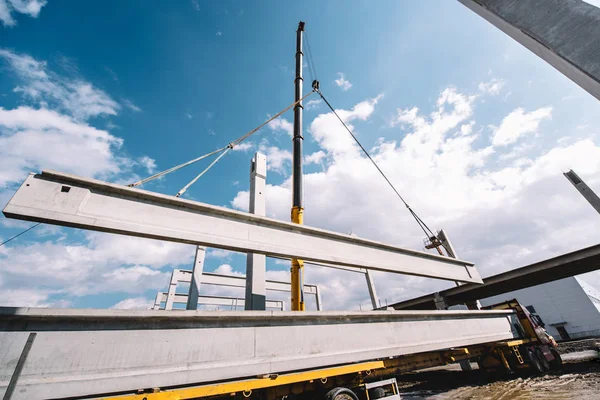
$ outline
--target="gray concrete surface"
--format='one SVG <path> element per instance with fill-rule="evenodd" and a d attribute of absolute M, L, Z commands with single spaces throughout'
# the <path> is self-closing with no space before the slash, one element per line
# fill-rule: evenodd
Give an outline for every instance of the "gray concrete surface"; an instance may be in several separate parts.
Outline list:
<path fill-rule="evenodd" d="M 600 101 L 600 9 L 581 0 L 458 0 L 463 4 L 540 57 Z"/>
<path fill-rule="evenodd" d="M 3 210 L 6 217 L 80 228 L 226 249 L 234 251 L 258 253 L 268 256 L 290 258 L 413 275 L 465 282 L 482 283 L 481 278 L 472 263 L 422 252 L 400 248 L 369 240 L 259 216 L 147 191 L 51 171 L 45 171 L 40 175 L 30 175 L 17 191 Z"/>
<path fill-rule="evenodd" d="M 225 311 L 219 312 L 187 311 L 171 312 L 115 310 L 10 308 L 3 306 L 0 310 L 0 395 L 6 388 L 29 333 L 36 332 L 37 336 L 25 363 L 13 399 L 46 399 L 49 393 L 58 398 L 146 388 L 201 383 L 336 365 L 514 338 L 510 322 L 511 311 L 424 311 L 336 312 Z"/>

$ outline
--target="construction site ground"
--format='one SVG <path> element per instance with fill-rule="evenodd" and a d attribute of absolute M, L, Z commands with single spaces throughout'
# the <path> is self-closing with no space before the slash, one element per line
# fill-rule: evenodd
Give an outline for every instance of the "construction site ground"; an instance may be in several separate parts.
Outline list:
<path fill-rule="evenodd" d="M 530 399 L 569 399 L 588 400 L 600 398 L 600 363 L 595 345 L 600 339 L 564 343 L 559 346 L 565 363 L 561 371 L 549 372 L 543 375 L 534 375 L 527 373 L 520 373 L 512 375 L 479 371 L 476 364 L 472 364 L 475 371 L 463 373 L 458 365 L 454 364 L 444 367 L 418 371 L 397 376 L 402 398 L 406 400 L 429 399 L 474 399 L 497 400 Z"/>

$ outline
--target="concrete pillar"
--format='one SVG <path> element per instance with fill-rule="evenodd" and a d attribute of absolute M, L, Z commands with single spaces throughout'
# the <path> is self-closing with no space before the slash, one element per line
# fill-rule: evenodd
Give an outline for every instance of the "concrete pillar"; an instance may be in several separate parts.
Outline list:
<path fill-rule="evenodd" d="M 495 0 L 459 0 L 459 1 L 548 63 L 592 95 L 600 100 L 600 39 L 600 9 L 581 0 L 521 0 L 517 1 Z"/>
<path fill-rule="evenodd" d="M 321 298 L 318 285 L 315 285 L 315 291 L 316 305 L 317 311 L 322 311 L 323 309 Z"/>
<path fill-rule="evenodd" d="M 457 254 L 449 238 L 443 229 L 438 232 L 438 238 L 442 243 L 447 252 L 449 257 L 458 258 Z M 461 360 L 459 362 L 462 371 L 472 371 L 472 367 L 469 360 Z M 476 306 L 479 305 L 479 301 L 475 301 Z M 457 286 L 461 285 L 457 282 L 455 282 Z M 436 300 L 436 308 L 437 306 L 437 298 Z M 479 307 L 476 308 L 479 309 Z"/>
<path fill-rule="evenodd" d="M 154 310 L 160 310 L 161 301 L 162 293 L 163 292 L 158 292 L 155 298 L 155 300 L 154 304 L 152 308 Z"/>
<path fill-rule="evenodd" d="M 259 254 L 247 253 L 246 277 L 245 310 L 266 310 L 266 257 Z M 265 216 L 266 210 L 265 200 L 266 178 L 267 168 L 265 155 L 257 152 L 251 162 L 250 196 L 249 207 L 249 212 L 261 216 Z"/>
<path fill-rule="evenodd" d="M 572 170 L 564 174 L 564 175 L 599 214 L 600 212 L 600 199 L 590 187 Z"/>
<path fill-rule="evenodd" d="M 199 289 L 202 278 L 203 268 L 205 256 L 206 249 L 205 247 L 197 246 L 193 269 L 192 272 L 192 278 L 190 284 L 187 303 L 186 308 L 188 310 L 196 310 L 198 307 Z"/>
<path fill-rule="evenodd" d="M 365 275 L 366 281 L 370 296 L 372 304 L 373 310 L 377 309 L 379 306 L 378 302 L 378 298 L 373 280 L 369 270 L 367 270 L 369 269 L 365 270 Z"/>
<path fill-rule="evenodd" d="M 168 290 L 166 302 L 165 306 L 165 310 L 172 310 L 174 302 L 176 291 L 177 284 L 179 279 L 179 275 L 178 270 L 174 270 L 172 273 L 170 282 Z"/>

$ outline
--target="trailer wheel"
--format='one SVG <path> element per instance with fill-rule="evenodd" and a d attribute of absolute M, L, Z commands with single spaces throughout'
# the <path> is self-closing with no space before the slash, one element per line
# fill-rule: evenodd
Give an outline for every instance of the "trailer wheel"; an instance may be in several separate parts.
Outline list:
<path fill-rule="evenodd" d="M 561 369 L 563 364 L 561 356 L 557 350 L 551 347 L 550 351 L 552 354 L 554 358 L 554 360 L 550 362 L 551 369 L 554 370 L 559 370 Z"/>
<path fill-rule="evenodd" d="M 355 393 L 349 389 L 341 387 L 339 387 L 331 390 L 326 394 L 325 399 L 328 400 L 359 400 Z"/>
<path fill-rule="evenodd" d="M 535 353 L 541 364 L 545 372 L 550 370 L 550 364 L 544 355 L 542 351 L 538 348 L 539 349 L 536 349 Z"/>
<path fill-rule="evenodd" d="M 545 372 L 544 368 L 541 362 L 533 351 L 529 350 L 527 351 L 529 359 L 531 362 L 531 366 L 536 372 L 541 374 Z"/>
<path fill-rule="evenodd" d="M 386 395 L 386 393 L 384 389 L 380 387 L 372 390 L 371 395 L 370 397 L 375 400 L 376 399 L 384 398 Z"/>

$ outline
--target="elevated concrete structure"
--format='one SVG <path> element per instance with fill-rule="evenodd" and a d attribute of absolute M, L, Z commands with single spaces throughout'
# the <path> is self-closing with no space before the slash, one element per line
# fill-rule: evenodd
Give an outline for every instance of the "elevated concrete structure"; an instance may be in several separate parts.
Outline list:
<path fill-rule="evenodd" d="M 212 285 L 226 287 L 247 288 L 247 280 L 245 276 L 226 275 L 206 272 L 201 275 L 200 281 L 198 281 L 198 285 Z M 168 289 L 165 308 L 167 310 L 171 310 L 177 294 L 177 285 L 180 283 L 190 283 L 194 280 L 193 276 L 194 272 L 188 270 L 174 269 L 171 276 Z M 269 280 L 265 280 L 265 290 L 291 293 L 291 282 L 286 282 Z M 323 307 L 318 285 L 310 284 L 305 284 L 303 288 L 303 294 L 314 295 L 316 304 L 317 311 L 321 311 Z M 192 301 L 188 298 L 188 304 Z"/>
<path fill-rule="evenodd" d="M 170 312 L 119 310 L 12 308 L 1 307 L 0 312 L 0 397 L 15 373 L 17 360 L 24 358 L 11 400 L 79 397 L 119 392 L 135 393 L 139 389 L 205 383 L 317 368 L 511 339 L 515 337 L 511 323 L 512 311 L 448 311 L 316 312 L 246 311 L 232 312 L 188 311 Z M 28 353 L 23 351 L 29 338 L 31 343 Z"/>
<path fill-rule="evenodd" d="M 581 0 L 458 0 L 463 4 L 547 62 L 600 101 L 600 9 Z"/>
<path fill-rule="evenodd" d="M 441 291 L 439 295 L 448 306 L 471 303 L 481 299 L 498 295 L 507 292 L 517 290 L 542 284 L 600 269 L 600 244 L 523 267 L 485 278 L 482 285 L 467 284 Z M 396 310 L 436 310 L 436 293 L 423 296 L 390 305 Z"/>
<path fill-rule="evenodd" d="M 231 310 L 236 310 L 240 307 L 245 308 L 245 299 L 235 297 L 206 295 L 202 295 L 197 297 L 196 305 L 207 305 L 227 307 L 231 307 Z M 158 292 L 155 298 L 154 304 L 152 308 L 154 310 L 165 310 L 168 296 L 168 292 Z M 283 301 L 279 300 L 272 300 L 266 299 L 265 304 L 266 308 L 275 309 L 282 311 L 285 311 L 285 305 Z M 171 307 L 175 304 L 189 304 L 190 302 L 188 298 L 189 296 L 185 294 L 175 294 L 171 302 Z M 165 308 L 160 308 L 163 301 L 165 304 Z"/>
<path fill-rule="evenodd" d="M 234 251 L 255 253 L 284 258 L 296 258 L 308 261 L 465 282 L 481 283 L 481 279 L 474 265 L 468 262 L 397 247 L 338 233 L 281 221 L 174 197 L 58 172 L 45 171 L 40 175 L 30 175 L 2 211 L 6 217 L 80 228 L 226 249 Z"/>

